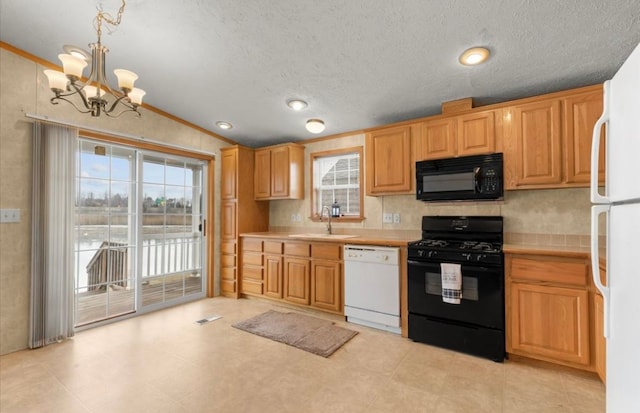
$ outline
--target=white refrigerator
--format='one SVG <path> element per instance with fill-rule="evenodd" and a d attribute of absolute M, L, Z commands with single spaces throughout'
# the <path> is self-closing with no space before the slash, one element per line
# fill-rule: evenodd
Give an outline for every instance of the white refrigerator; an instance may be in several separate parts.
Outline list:
<path fill-rule="evenodd" d="M 594 282 L 602 294 L 604 307 L 604 332 L 606 339 L 606 399 L 607 413 L 640 412 L 640 45 L 638 45 L 613 78 L 604 84 L 604 111 L 594 128 L 591 159 L 591 200 L 593 204 L 591 218 L 591 252 Z M 605 127 L 605 160 L 606 180 L 604 189 L 598 187 L 598 167 L 601 127 Z M 600 283 L 599 264 L 599 232 L 606 234 L 606 283 Z"/>

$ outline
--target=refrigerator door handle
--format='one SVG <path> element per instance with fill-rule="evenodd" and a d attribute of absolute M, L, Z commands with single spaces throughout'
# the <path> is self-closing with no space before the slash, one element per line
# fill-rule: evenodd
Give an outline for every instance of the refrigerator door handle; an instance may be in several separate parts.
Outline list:
<path fill-rule="evenodd" d="M 608 80 L 604 82 L 603 89 L 603 112 L 600 117 L 596 122 L 593 131 L 591 153 L 590 188 L 591 202 L 599 204 L 611 202 L 606 196 L 602 196 L 598 191 L 598 170 L 601 132 L 603 125 L 608 122 L 610 118 L 609 111 L 609 82 Z"/>
<path fill-rule="evenodd" d="M 601 294 L 603 298 L 603 329 L 605 338 L 609 338 L 609 305 L 610 291 L 609 287 L 602 284 L 600 276 L 599 255 L 599 244 L 598 239 L 599 235 L 598 220 L 600 214 L 604 213 L 608 213 L 610 209 L 610 205 L 598 205 L 592 206 L 591 215 L 591 255 L 592 275 L 594 284 Z M 609 285 L 607 272 L 607 285 Z"/>

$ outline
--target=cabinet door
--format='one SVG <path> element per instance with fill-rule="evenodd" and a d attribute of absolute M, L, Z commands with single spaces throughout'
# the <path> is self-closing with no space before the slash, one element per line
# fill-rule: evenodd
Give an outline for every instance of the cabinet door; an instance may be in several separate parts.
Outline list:
<path fill-rule="evenodd" d="M 276 255 L 264 255 L 264 270 L 265 280 L 264 295 L 276 298 L 282 298 L 283 266 L 283 260 L 282 256 Z"/>
<path fill-rule="evenodd" d="M 588 184 L 590 180 L 590 168 L 592 133 L 594 125 L 602 113 L 603 107 L 603 99 L 602 90 L 579 94 L 563 99 L 565 157 L 565 171 L 567 183 L 583 183 Z M 604 182 L 604 133 L 602 133 L 600 144 L 600 155 L 598 172 L 600 182 Z"/>
<path fill-rule="evenodd" d="M 236 206 L 236 201 L 223 201 L 221 204 L 221 239 L 235 239 L 237 234 L 236 233 L 236 213 L 237 215 Z"/>
<path fill-rule="evenodd" d="M 299 304 L 309 305 L 309 297 L 310 293 L 309 284 L 309 259 L 286 257 L 284 259 L 284 277 L 283 290 L 284 299 Z"/>
<path fill-rule="evenodd" d="M 341 267 L 340 262 L 336 261 L 320 260 L 311 260 L 311 305 L 318 308 L 342 313 L 341 284 Z"/>
<path fill-rule="evenodd" d="M 588 291 L 582 290 L 513 282 L 511 286 L 510 295 L 511 305 L 510 324 L 511 350 L 522 355 L 541 356 L 546 359 L 567 363 L 586 365 L 590 364 L 589 345 L 589 316 Z"/>
<path fill-rule="evenodd" d="M 513 124 L 512 137 L 515 141 L 515 158 L 516 171 L 515 186 L 538 185 L 548 185 L 557 184 L 562 181 L 561 166 L 561 138 L 560 115 L 560 100 L 555 100 L 544 101 L 521 105 L 513 107 Z"/>
<path fill-rule="evenodd" d="M 237 196 L 237 158 L 238 154 L 237 147 L 229 150 L 222 150 L 221 162 L 221 199 L 235 199 Z"/>
<path fill-rule="evenodd" d="M 415 138 L 416 161 L 432 159 L 446 158 L 455 156 L 456 152 L 456 119 L 448 118 L 424 122 L 420 134 Z"/>
<path fill-rule="evenodd" d="M 366 138 L 365 152 L 366 164 L 366 175 L 367 195 L 376 195 L 406 193 L 410 193 L 412 188 L 411 163 L 411 126 L 403 126 L 370 132 Z"/>
<path fill-rule="evenodd" d="M 599 294 L 594 294 L 594 340 L 595 366 L 596 372 L 603 382 L 606 380 L 606 340 L 604 337 L 604 314 L 603 297 Z"/>
<path fill-rule="evenodd" d="M 285 146 L 281 147 L 271 149 L 271 197 L 288 197 L 289 193 L 290 163 L 289 148 Z"/>
<path fill-rule="evenodd" d="M 460 156 L 493 153 L 496 147 L 495 118 L 494 111 L 489 111 L 457 116 L 457 155 Z"/>
<path fill-rule="evenodd" d="M 254 156 L 255 156 L 254 183 L 254 193 L 256 199 L 263 199 L 271 197 L 271 150 L 256 150 Z"/>

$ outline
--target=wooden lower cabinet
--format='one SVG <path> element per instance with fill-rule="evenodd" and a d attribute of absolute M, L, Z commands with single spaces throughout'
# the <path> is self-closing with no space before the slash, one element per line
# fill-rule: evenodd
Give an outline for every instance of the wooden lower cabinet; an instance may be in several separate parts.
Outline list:
<path fill-rule="evenodd" d="M 310 301 L 309 274 L 309 261 L 307 258 L 285 257 L 284 260 L 284 299 L 297 304 L 309 305 Z"/>
<path fill-rule="evenodd" d="M 589 346 L 589 318 L 588 291 L 571 288 L 553 287 L 514 282 L 511 285 L 511 351 L 535 355 L 563 362 L 589 365 L 590 361 Z"/>
<path fill-rule="evenodd" d="M 342 299 L 341 295 L 342 287 L 341 266 L 340 262 L 325 260 L 311 260 L 311 306 L 334 312 L 342 312 Z"/>
<path fill-rule="evenodd" d="M 507 352 L 591 371 L 595 371 L 594 325 L 591 301 L 590 265 L 587 258 L 568 257 L 553 255 L 506 254 L 506 306 Z"/>
<path fill-rule="evenodd" d="M 264 297 L 312 307 L 320 310 L 339 314 L 343 314 L 343 268 L 342 253 L 343 247 L 342 243 L 293 241 L 289 239 L 242 237 L 242 268 L 240 294 Z"/>
<path fill-rule="evenodd" d="M 264 255 L 264 279 L 265 283 L 264 290 L 264 295 L 275 298 L 283 298 L 283 258 L 279 255 Z"/>

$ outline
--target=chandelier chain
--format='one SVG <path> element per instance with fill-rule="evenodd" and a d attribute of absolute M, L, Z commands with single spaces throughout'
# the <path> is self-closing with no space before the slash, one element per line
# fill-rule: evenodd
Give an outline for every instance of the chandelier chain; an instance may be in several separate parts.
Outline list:
<path fill-rule="evenodd" d="M 126 1 L 122 0 L 122 3 L 117 13 L 117 18 L 114 19 L 112 15 L 108 13 L 103 12 L 101 5 L 96 17 L 94 21 L 94 26 L 96 30 L 99 44 L 101 42 L 102 26 L 103 21 L 107 24 L 113 26 L 117 26 L 121 23 L 122 17 L 123 12 L 126 5 Z"/>

